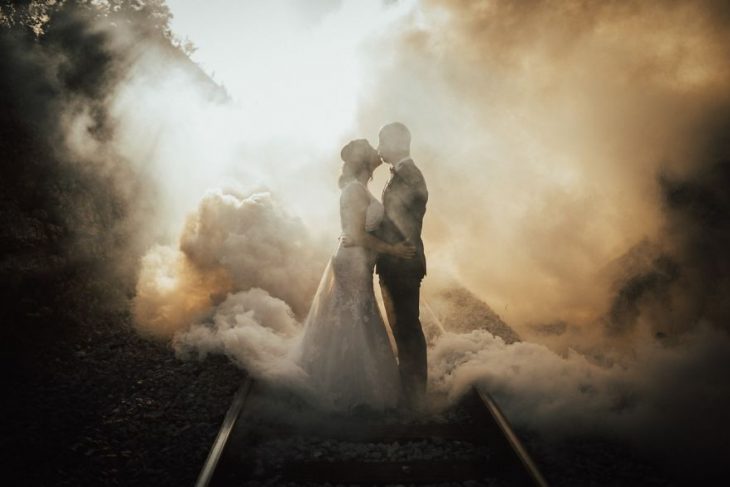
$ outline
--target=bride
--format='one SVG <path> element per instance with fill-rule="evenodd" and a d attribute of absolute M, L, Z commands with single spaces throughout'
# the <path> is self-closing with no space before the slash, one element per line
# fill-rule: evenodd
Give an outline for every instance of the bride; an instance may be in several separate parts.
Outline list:
<path fill-rule="evenodd" d="M 339 410 L 347 410 L 364 406 L 378 411 L 397 407 L 401 389 L 398 368 L 381 313 L 376 302 L 373 286 L 373 270 L 378 254 L 387 253 L 404 259 L 415 256 L 415 248 L 408 243 L 390 244 L 378 239 L 369 233 L 377 228 L 383 218 L 383 206 L 368 190 L 367 185 L 374 171 L 382 162 L 376 150 L 363 138 L 348 143 L 341 151 L 343 163 L 339 184 L 341 190 L 340 211 L 342 234 L 338 248 L 326 267 L 305 322 L 302 336 L 294 355 L 296 361 L 309 375 L 313 389 L 328 407 Z"/>

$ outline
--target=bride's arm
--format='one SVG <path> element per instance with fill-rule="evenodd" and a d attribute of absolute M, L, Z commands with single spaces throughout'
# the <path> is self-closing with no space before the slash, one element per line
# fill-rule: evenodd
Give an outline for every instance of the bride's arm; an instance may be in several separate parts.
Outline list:
<path fill-rule="evenodd" d="M 366 214 L 370 200 L 363 187 L 358 184 L 352 184 L 343 190 L 341 198 L 341 216 L 344 235 L 342 240 L 344 246 L 361 246 L 382 254 L 388 254 L 405 259 L 412 258 L 416 255 L 415 247 L 411 244 L 404 242 L 393 244 L 388 243 L 372 235 L 366 231 Z"/>
<path fill-rule="evenodd" d="M 372 235 L 364 230 L 364 225 L 365 221 L 363 218 L 363 222 L 362 230 L 353 234 L 345 234 L 343 237 L 343 245 L 347 247 L 352 246 L 361 246 L 382 254 L 388 254 L 405 259 L 410 259 L 416 256 L 416 248 L 411 244 L 403 241 L 393 244 L 388 243 Z"/>

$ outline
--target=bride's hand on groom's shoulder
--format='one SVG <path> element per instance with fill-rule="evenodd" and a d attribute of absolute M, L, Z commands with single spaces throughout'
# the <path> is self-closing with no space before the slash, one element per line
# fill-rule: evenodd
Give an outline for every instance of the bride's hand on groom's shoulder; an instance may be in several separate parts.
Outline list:
<path fill-rule="evenodd" d="M 417 249 L 412 243 L 405 241 L 392 245 L 391 251 L 391 255 L 403 259 L 411 259 L 417 256 Z"/>

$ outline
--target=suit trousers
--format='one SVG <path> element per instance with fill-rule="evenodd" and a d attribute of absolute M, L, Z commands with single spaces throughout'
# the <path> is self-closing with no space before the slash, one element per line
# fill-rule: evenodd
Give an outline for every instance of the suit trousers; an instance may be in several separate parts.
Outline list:
<path fill-rule="evenodd" d="M 409 406 L 413 406 L 421 402 L 425 395 L 427 380 L 427 366 L 426 341 L 419 318 L 419 305 L 421 277 L 401 276 L 390 276 L 380 274 L 380 283 L 385 307 L 389 323 L 393 333 L 398 351 L 399 368 L 404 402 Z"/>

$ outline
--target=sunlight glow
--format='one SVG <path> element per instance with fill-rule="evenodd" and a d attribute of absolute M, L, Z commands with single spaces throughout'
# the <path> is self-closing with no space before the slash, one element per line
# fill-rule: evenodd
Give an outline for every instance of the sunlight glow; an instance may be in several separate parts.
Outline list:
<path fill-rule="evenodd" d="M 192 58 L 228 90 L 241 112 L 238 129 L 248 142 L 259 143 L 270 141 L 310 144 L 319 149 L 329 146 L 351 128 L 355 117 L 365 71 L 362 55 L 369 39 L 381 32 L 412 8 L 408 3 L 386 6 L 378 2 L 346 1 L 312 19 L 303 11 L 306 7 L 288 2 L 206 2 L 206 10 L 191 2 L 171 0 L 170 5 L 174 15 L 173 28 L 178 36 L 191 39 L 198 48 Z"/>

